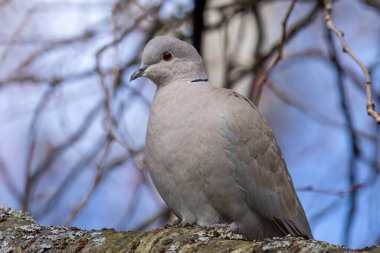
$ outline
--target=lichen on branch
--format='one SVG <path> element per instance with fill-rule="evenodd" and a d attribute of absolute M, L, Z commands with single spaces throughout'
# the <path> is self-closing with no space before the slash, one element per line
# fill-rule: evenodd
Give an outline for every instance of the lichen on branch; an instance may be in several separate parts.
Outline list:
<path fill-rule="evenodd" d="M 242 236 L 222 228 L 187 227 L 179 226 L 167 226 L 163 228 L 146 231 L 117 231 L 113 229 L 91 230 L 81 230 L 75 227 L 45 226 L 40 225 L 27 214 L 8 208 L 0 208 L 0 252 L 91 252 L 211 252 L 302 252 L 380 252 L 380 247 L 374 247 L 358 250 L 354 250 L 320 241 L 291 237 L 267 239 L 263 241 L 248 241 Z"/>

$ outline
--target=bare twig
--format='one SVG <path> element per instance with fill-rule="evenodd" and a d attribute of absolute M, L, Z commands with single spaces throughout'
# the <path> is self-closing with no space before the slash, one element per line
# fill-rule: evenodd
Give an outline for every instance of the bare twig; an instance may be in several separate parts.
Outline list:
<path fill-rule="evenodd" d="M 114 143 L 112 139 L 108 135 L 105 146 L 103 154 L 100 161 L 97 166 L 97 172 L 94 179 L 93 183 L 87 193 L 82 199 L 75 207 L 70 216 L 65 223 L 67 225 L 71 224 L 76 218 L 80 212 L 87 204 L 92 196 L 96 191 L 106 177 L 110 172 L 119 167 L 134 156 L 136 154 L 124 154 L 118 157 L 107 163 L 106 161 L 110 154 L 112 144 Z"/>
<path fill-rule="evenodd" d="M 375 109 L 375 104 L 373 103 L 372 92 L 372 83 L 370 75 L 368 69 L 356 55 L 352 51 L 348 45 L 344 38 L 344 33 L 337 28 L 334 23 L 332 19 L 332 4 L 331 0 L 324 0 L 324 17 L 327 28 L 334 33 L 335 33 L 341 44 L 343 52 L 347 54 L 355 61 L 362 71 L 364 75 L 365 79 L 365 87 L 367 95 L 366 108 L 367 106 L 367 113 L 380 125 L 380 116 Z"/>
<path fill-rule="evenodd" d="M 293 10 L 297 0 L 292 0 L 292 1 L 289 6 L 286 13 L 281 22 L 282 30 L 281 42 L 280 43 L 278 48 L 277 55 L 275 59 L 270 65 L 265 72 L 263 76 L 259 79 L 255 85 L 254 90 L 253 102 L 257 107 L 259 103 L 261 96 L 263 86 L 264 86 L 268 79 L 269 75 L 276 65 L 280 62 L 283 57 L 283 50 L 287 36 L 287 23 L 290 16 Z"/>
<path fill-rule="evenodd" d="M 308 107 L 295 97 L 294 96 L 290 96 L 281 89 L 277 87 L 272 83 L 268 81 L 267 87 L 283 102 L 298 111 L 312 120 L 318 123 L 323 125 L 327 125 L 330 127 L 338 128 L 347 127 L 347 123 L 341 122 L 331 117 L 325 115 L 321 112 L 314 108 Z M 352 131 L 359 137 L 366 139 L 373 142 L 377 142 L 377 137 L 374 135 L 356 128 Z"/>
<path fill-rule="evenodd" d="M 347 100 L 347 92 L 344 83 L 344 72 L 340 63 L 337 52 L 336 53 L 334 42 L 331 33 L 331 29 L 327 34 L 327 43 L 329 51 L 330 59 L 332 62 L 336 71 L 338 91 L 340 102 L 340 106 L 345 120 L 347 125 L 347 130 L 350 142 L 349 173 L 349 182 L 350 186 L 354 189 L 356 184 L 357 179 L 357 171 L 356 161 L 360 156 L 361 152 L 358 141 L 357 137 L 354 131 L 353 120 L 349 108 L 349 104 Z M 357 210 L 357 194 L 356 190 L 354 190 L 349 192 L 349 208 L 346 219 L 344 240 L 347 245 L 353 222 L 354 216 Z"/>
<path fill-rule="evenodd" d="M 286 44 L 300 32 L 308 26 L 315 20 L 318 15 L 320 9 L 320 5 L 317 1 L 314 6 L 309 12 L 304 15 L 305 16 L 293 24 L 287 31 L 286 39 L 285 44 Z M 243 72 L 238 74 L 243 74 L 240 78 L 244 78 L 244 73 L 250 73 L 259 71 L 268 59 L 273 56 L 276 51 L 277 51 L 281 44 L 281 40 L 277 42 L 269 49 L 269 50 L 258 59 L 256 61 L 254 64 L 250 69 L 241 71 Z"/>
<path fill-rule="evenodd" d="M 61 183 L 59 183 L 52 193 L 41 208 L 35 212 L 34 216 L 37 218 L 41 218 L 53 209 L 54 205 L 63 197 L 65 192 L 70 189 L 70 184 L 72 184 L 77 175 L 82 171 L 88 166 L 104 147 L 106 141 L 106 137 L 101 137 L 99 142 L 95 145 L 93 150 L 89 152 L 68 171 L 70 171 Z"/>
<path fill-rule="evenodd" d="M 34 7 L 29 8 L 29 9 L 16 29 L 9 40 L 8 41 L 5 48 L 0 56 L 0 64 L 3 64 L 5 60 L 10 53 L 13 46 L 14 46 L 13 41 L 16 39 L 26 26 L 33 15 L 36 8 L 36 5 L 32 6 Z"/>
<path fill-rule="evenodd" d="M 324 194 L 333 195 L 340 197 L 342 197 L 352 192 L 357 191 L 367 186 L 367 185 L 362 183 L 358 183 L 358 184 L 353 185 L 348 189 L 343 190 L 327 189 L 319 189 L 312 186 L 302 187 L 295 189 L 298 191 L 307 192 L 311 192 Z"/>
<path fill-rule="evenodd" d="M 99 163 L 97 166 L 97 172 L 96 174 L 92 185 L 88 192 L 83 198 L 80 202 L 80 203 L 76 205 L 70 216 L 65 223 L 65 225 L 68 225 L 72 223 L 75 219 L 79 213 L 88 202 L 91 197 L 94 193 L 100 184 L 103 178 L 105 171 L 105 164 L 108 157 L 110 153 L 112 145 L 112 140 L 113 139 L 108 136 L 104 150 L 103 154 Z"/>
<path fill-rule="evenodd" d="M 202 50 L 201 46 L 202 40 L 202 36 L 204 28 L 204 14 L 207 1 L 208 0 L 196 0 L 194 4 L 195 4 L 193 12 L 193 43 L 194 47 L 198 50 L 199 54 L 203 55 L 202 54 Z"/>
<path fill-rule="evenodd" d="M 133 24 L 126 28 L 119 37 L 101 47 L 96 54 L 96 72 L 99 74 L 100 84 L 103 90 L 105 99 L 104 108 L 105 115 L 104 116 L 103 125 L 106 132 L 125 147 L 125 148 L 131 152 L 139 152 L 131 147 L 119 137 L 116 131 L 115 126 L 117 125 L 117 121 L 112 112 L 111 95 L 112 97 L 113 90 L 118 84 L 119 78 L 114 78 L 113 86 L 109 87 L 106 82 L 105 75 L 101 67 L 101 59 L 104 52 L 108 49 L 118 44 L 149 15 L 158 11 L 162 3 L 156 6 L 151 11 L 146 11 L 135 20 Z M 134 59 L 128 63 L 126 67 L 131 66 L 136 63 L 136 59 Z M 116 72 L 121 78 L 123 71 L 121 72 Z"/>
<path fill-rule="evenodd" d="M 134 229 L 137 230 L 143 230 L 154 224 L 156 222 L 157 222 L 163 219 L 166 223 L 169 218 L 171 214 L 170 208 L 164 207 L 156 214 L 149 218 L 143 223 L 139 225 Z"/>
<path fill-rule="evenodd" d="M 36 167 L 36 168 L 30 176 L 30 189 L 32 190 L 34 185 L 36 184 L 37 179 L 41 176 L 44 171 L 48 170 L 57 158 L 64 152 L 82 138 L 91 125 L 92 122 L 98 114 L 103 103 L 99 103 L 92 109 L 84 119 L 82 123 L 74 133 L 70 136 L 61 144 L 53 149 L 45 159 L 40 163 Z"/>
<path fill-rule="evenodd" d="M 11 176 L 10 172 L 2 158 L 1 156 L 0 159 L 0 174 L 1 178 L 0 180 L 7 188 L 16 198 L 17 199 L 21 199 L 21 195 L 16 185 L 16 180 Z"/>
<path fill-rule="evenodd" d="M 141 193 L 142 187 L 146 182 L 146 178 L 143 171 L 137 169 L 135 170 L 138 174 L 137 178 L 134 183 L 131 187 L 131 196 L 126 206 L 127 206 L 123 216 L 118 223 L 118 227 L 124 228 L 128 226 L 128 225 L 133 218 L 133 216 L 135 213 L 138 207 L 139 202 L 141 198 Z M 132 159 L 136 169 L 139 166 L 135 163 L 135 159 Z"/>
<path fill-rule="evenodd" d="M 54 86 L 52 86 L 42 95 L 40 100 L 34 112 L 29 129 L 28 138 L 29 136 L 28 150 L 26 162 L 25 167 L 25 180 L 24 193 L 21 200 L 21 204 L 22 210 L 27 211 L 29 208 L 29 204 L 30 198 L 32 194 L 32 189 L 34 178 L 32 168 L 33 157 L 36 145 L 37 131 L 36 131 L 39 118 L 46 106 L 50 102 L 50 98 L 54 95 L 55 90 Z M 42 169 L 47 169 L 47 166 Z"/>
<path fill-rule="evenodd" d="M 371 7 L 375 10 L 380 14 L 380 2 L 377 0 L 360 0 L 365 4 L 366 4 Z"/>
<path fill-rule="evenodd" d="M 264 41 L 265 41 L 266 37 L 266 33 L 264 29 L 265 25 L 264 26 L 264 21 L 262 15 L 262 10 L 258 7 L 260 6 L 256 5 L 252 7 L 252 12 L 255 19 L 255 24 L 257 31 L 257 37 L 256 44 L 255 48 L 254 53 L 255 58 L 259 58 L 260 56 Z"/>

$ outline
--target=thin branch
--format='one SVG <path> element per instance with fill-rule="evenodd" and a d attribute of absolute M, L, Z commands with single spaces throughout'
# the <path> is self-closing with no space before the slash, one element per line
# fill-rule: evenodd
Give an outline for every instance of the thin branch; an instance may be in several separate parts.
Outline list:
<path fill-rule="evenodd" d="M 344 72 L 339 60 L 337 52 L 336 52 L 331 29 L 327 33 L 327 42 L 329 53 L 330 59 L 334 66 L 336 73 L 337 82 L 340 105 L 344 118 L 347 124 L 347 132 L 349 139 L 350 154 L 349 161 L 349 183 L 352 188 L 356 185 L 357 177 L 356 169 L 357 170 L 356 162 L 360 156 L 361 152 L 358 142 L 357 136 L 355 135 L 352 116 L 349 110 L 349 104 L 347 100 L 347 92 L 344 83 Z M 347 215 L 345 227 L 344 241 L 346 244 L 349 242 L 349 238 L 352 227 L 354 217 L 357 211 L 357 192 L 354 190 L 349 192 L 349 209 Z"/>
<path fill-rule="evenodd" d="M 331 0 L 324 0 L 324 17 L 327 28 L 334 33 L 335 33 L 341 44 L 343 52 L 347 54 L 355 61 L 362 71 L 364 75 L 365 79 L 365 87 L 367 95 L 366 108 L 367 106 L 367 112 L 376 122 L 376 123 L 380 124 L 380 116 L 375 109 L 375 105 L 373 101 L 372 94 L 372 83 L 368 68 L 364 65 L 360 59 L 354 54 L 348 45 L 344 38 L 344 33 L 337 28 L 334 23 L 332 19 L 332 4 Z"/>
<path fill-rule="evenodd" d="M 126 210 L 125 210 L 124 214 L 118 223 L 117 227 L 123 228 L 127 227 L 129 223 L 133 220 L 133 216 L 135 213 L 138 207 L 138 205 L 141 199 L 141 194 L 143 185 L 147 182 L 145 181 L 147 181 L 143 171 L 139 170 L 137 165 L 135 161 L 135 159 L 132 159 L 134 165 L 138 174 L 137 178 L 131 187 L 130 192 L 131 192 L 131 196 L 126 206 L 127 206 Z"/>
<path fill-rule="evenodd" d="M 2 158 L 1 156 L 0 158 L 0 172 L 1 180 L 6 187 L 16 198 L 17 199 L 21 199 L 21 194 L 17 188 L 16 186 L 16 182 L 12 176 L 11 177 L 10 171 L 7 167 L 5 163 Z"/>
<path fill-rule="evenodd" d="M 76 206 L 72 212 L 70 216 L 64 224 L 67 225 L 71 224 L 76 218 L 77 217 L 79 213 L 88 202 L 100 184 L 103 178 L 105 171 L 106 167 L 105 166 L 106 161 L 110 153 L 113 141 L 112 142 L 112 137 L 108 136 L 104 150 L 103 154 L 97 167 L 97 172 L 96 174 L 92 185 L 88 192 L 83 198 Z"/>
<path fill-rule="evenodd" d="M 256 44 L 254 52 L 254 56 L 255 58 L 259 58 L 262 50 L 263 44 L 266 38 L 266 33 L 264 27 L 265 27 L 264 22 L 262 15 L 262 10 L 258 7 L 260 6 L 256 5 L 252 7 L 252 12 L 255 19 L 255 24 L 257 31 L 257 35 Z"/>
<path fill-rule="evenodd" d="M 316 109 L 305 105 L 299 100 L 293 96 L 290 96 L 282 90 L 274 85 L 272 82 L 268 82 L 267 86 L 273 93 L 275 95 L 284 103 L 292 107 L 315 122 L 323 125 L 327 125 L 331 127 L 338 128 L 347 127 L 346 123 L 337 121 L 333 118 L 326 116 L 321 112 Z M 354 133 L 359 137 L 366 139 L 375 143 L 377 140 L 376 136 L 366 132 L 359 129 L 353 129 Z"/>
<path fill-rule="evenodd" d="M 28 24 L 31 18 L 34 14 L 36 7 L 36 5 L 35 5 L 29 9 L 23 17 L 21 21 L 13 33 L 10 37 L 10 40 L 8 40 L 7 44 L 6 44 L 2 54 L 0 56 L 0 64 L 2 65 L 8 56 L 11 52 L 14 45 L 13 43 L 19 35 Z"/>
<path fill-rule="evenodd" d="M 101 184 L 105 179 L 107 175 L 116 168 L 119 167 L 130 159 L 131 159 L 137 154 L 124 154 L 118 157 L 107 163 L 106 162 L 110 154 L 112 144 L 114 143 L 112 137 L 108 136 L 108 138 L 105 145 L 104 152 L 102 156 L 100 161 L 97 166 L 97 172 L 94 179 L 93 183 L 91 187 L 87 193 L 77 205 L 76 205 L 69 218 L 66 220 L 65 225 L 71 224 L 76 218 L 80 212 L 88 203 L 93 194 L 94 194 Z M 141 149 L 140 152 L 141 154 Z"/>
<path fill-rule="evenodd" d="M 380 13 L 380 2 L 377 0 L 360 0 L 364 3 L 362 4 L 365 4 L 371 7 L 378 12 L 379 15 Z"/>
<path fill-rule="evenodd" d="M 25 164 L 25 178 L 24 193 L 21 200 L 21 206 L 22 210 L 27 211 L 29 210 L 29 206 L 30 198 L 32 194 L 32 188 L 34 180 L 34 175 L 33 177 L 34 172 L 32 170 L 32 165 L 34 153 L 36 145 L 37 131 L 37 126 L 40 116 L 48 103 L 49 103 L 51 98 L 55 92 L 55 86 L 51 86 L 48 90 L 47 89 L 41 97 L 39 102 L 34 112 L 29 129 L 28 138 L 28 143 L 27 156 Z M 44 170 L 48 168 L 44 167 Z"/>
<path fill-rule="evenodd" d="M 344 190 L 324 189 L 319 189 L 312 186 L 302 187 L 296 189 L 296 191 L 307 192 L 311 192 L 324 194 L 337 196 L 339 197 L 343 197 L 347 194 L 354 192 L 355 192 L 366 187 L 367 185 L 363 183 L 358 183 L 353 185 L 349 188 Z"/>
<path fill-rule="evenodd" d="M 287 23 L 290 16 L 293 10 L 297 0 L 292 0 L 292 1 L 289 6 L 286 13 L 281 22 L 282 30 L 281 42 L 280 43 L 278 49 L 278 53 L 275 59 L 270 65 L 265 72 L 261 79 L 259 79 L 254 88 L 254 90 L 253 103 L 257 106 L 259 104 L 262 92 L 262 89 L 269 77 L 269 75 L 276 65 L 280 62 L 283 57 L 283 50 L 287 37 Z"/>
<path fill-rule="evenodd" d="M 194 0 L 194 4 L 193 17 L 193 43 L 194 47 L 198 50 L 199 54 L 202 55 L 202 46 L 201 48 L 202 42 L 202 36 L 204 29 L 204 14 L 207 1 L 208 0 Z"/>
<path fill-rule="evenodd" d="M 149 218 L 144 222 L 136 227 L 134 230 L 138 230 L 136 231 L 147 229 L 148 227 L 161 220 L 168 220 L 171 214 L 171 212 L 169 208 L 165 207 L 163 209 L 156 214 Z"/>
<path fill-rule="evenodd" d="M 34 217 L 41 218 L 53 210 L 54 205 L 63 197 L 65 192 L 70 189 L 70 184 L 72 184 L 77 175 L 88 166 L 104 147 L 106 142 L 106 137 L 101 137 L 94 147 L 94 149 L 90 151 L 79 161 L 70 169 L 67 169 L 70 171 L 61 183 L 57 184 L 57 187 L 53 191 L 49 198 L 46 200 L 44 205 L 39 210 L 34 212 Z"/>
<path fill-rule="evenodd" d="M 104 105 L 104 110 L 105 114 L 104 116 L 103 125 L 105 130 L 112 138 L 120 143 L 128 150 L 133 153 L 139 150 L 135 150 L 120 138 L 116 132 L 115 128 L 117 124 L 117 121 L 112 112 L 111 98 L 115 87 L 117 87 L 120 83 L 121 78 L 118 78 L 117 75 L 121 77 L 124 71 L 120 72 L 116 71 L 116 78 L 113 79 L 113 85 L 110 87 L 107 85 L 105 75 L 101 67 L 101 59 L 104 52 L 108 49 L 113 47 L 118 44 L 130 33 L 138 26 L 139 26 L 141 22 L 145 20 L 148 15 L 153 14 L 149 11 L 146 11 L 135 20 L 133 24 L 126 28 L 119 37 L 106 44 L 99 49 L 96 54 L 96 71 L 98 74 L 100 81 L 101 88 L 103 89 L 105 102 Z M 161 3 L 150 10 L 154 13 L 158 12 L 162 3 Z M 132 59 L 126 66 L 131 66 L 136 64 L 136 59 Z"/>

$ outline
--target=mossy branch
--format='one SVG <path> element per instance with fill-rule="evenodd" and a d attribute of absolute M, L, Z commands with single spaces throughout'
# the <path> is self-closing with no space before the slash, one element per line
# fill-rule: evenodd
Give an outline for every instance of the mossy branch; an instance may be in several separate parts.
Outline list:
<path fill-rule="evenodd" d="M 8 208 L 0 208 L 0 252 L 115 252 L 219 252 L 323 252 L 380 252 L 380 247 L 374 247 L 358 250 L 354 250 L 320 241 L 290 237 L 269 239 L 262 241 L 248 241 L 241 236 L 224 229 L 216 229 L 197 227 L 186 227 L 176 226 L 148 231 L 120 232 L 110 229 L 95 230 L 89 231 L 72 227 L 50 226 L 41 226 L 27 214 Z"/>

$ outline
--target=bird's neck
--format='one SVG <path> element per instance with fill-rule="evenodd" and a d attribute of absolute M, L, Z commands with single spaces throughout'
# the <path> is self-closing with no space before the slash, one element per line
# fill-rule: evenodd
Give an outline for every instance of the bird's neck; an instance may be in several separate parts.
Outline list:
<path fill-rule="evenodd" d="M 179 62 L 179 67 L 170 67 L 164 70 L 165 75 L 155 75 L 154 82 L 158 87 L 163 86 L 169 85 L 174 82 L 189 83 L 194 82 L 207 83 L 208 78 L 203 66 L 203 64 L 184 64 L 183 62 Z"/>

